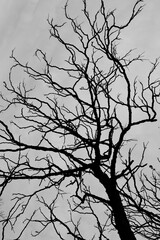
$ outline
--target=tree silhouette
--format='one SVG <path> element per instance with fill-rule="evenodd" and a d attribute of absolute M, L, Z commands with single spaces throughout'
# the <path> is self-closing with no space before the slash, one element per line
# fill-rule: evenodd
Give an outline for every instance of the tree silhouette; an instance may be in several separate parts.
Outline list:
<path fill-rule="evenodd" d="M 68 1 L 64 9 L 66 23 L 57 25 L 52 19 L 48 19 L 51 38 L 57 40 L 65 52 L 66 58 L 62 66 L 56 64 L 56 56 L 51 61 L 40 48 L 35 53 L 44 69 L 37 68 L 20 62 L 15 56 L 13 51 L 11 58 L 15 61 L 9 75 L 9 81 L 4 83 L 5 89 L 1 97 L 4 101 L 4 106 L 1 112 L 0 150 L 1 154 L 0 184 L 2 197 L 5 192 L 13 187 L 17 190 L 12 194 L 11 207 L 2 221 L 2 239 L 7 239 L 9 232 L 12 239 L 22 239 L 25 232 L 31 229 L 31 236 L 37 237 L 52 228 L 60 239 L 76 239 L 80 240 L 89 239 L 109 239 L 109 231 L 116 231 L 121 240 L 135 240 L 140 234 L 147 239 L 158 239 L 160 227 L 159 192 L 159 173 L 150 165 L 151 178 L 144 171 L 148 166 L 144 161 L 147 144 L 143 144 L 143 150 L 140 156 L 134 156 L 135 143 L 131 131 L 146 123 L 154 123 L 157 119 L 156 106 L 158 102 L 160 81 L 154 78 L 154 73 L 158 64 L 158 58 L 152 63 L 147 75 L 141 80 L 130 70 L 134 65 L 145 61 L 141 55 L 135 56 L 131 49 L 120 57 L 118 53 L 121 34 L 130 24 L 143 8 L 143 0 L 138 0 L 134 5 L 129 20 L 120 26 L 117 22 L 115 11 L 108 11 L 104 1 L 100 0 L 100 6 L 96 13 L 89 12 L 86 0 L 82 0 L 82 18 L 70 17 Z M 63 32 L 65 27 L 73 29 L 73 41 L 65 39 Z M 25 80 L 19 79 L 17 72 L 24 70 Z M 11 121 L 10 113 L 15 113 Z M 17 182 L 22 187 L 17 187 Z"/>

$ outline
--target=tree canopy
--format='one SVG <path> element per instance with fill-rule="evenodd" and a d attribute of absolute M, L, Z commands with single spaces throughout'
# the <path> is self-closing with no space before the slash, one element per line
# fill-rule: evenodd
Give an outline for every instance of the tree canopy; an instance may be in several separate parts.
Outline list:
<path fill-rule="evenodd" d="M 153 62 L 144 59 L 141 54 L 136 55 L 132 49 L 120 55 L 121 34 L 125 31 L 141 12 L 143 8 L 143 0 L 137 0 L 131 10 L 130 16 L 124 24 L 119 24 L 116 15 L 116 10 L 109 10 L 104 0 L 99 0 L 99 9 L 93 13 L 88 7 L 87 0 L 82 0 L 81 16 L 73 17 L 69 10 L 69 2 L 67 1 L 64 7 L 65 23 L 55 23 L 53 18 L 48 18 L 51 39 L 58 41 L 60 48 L 63 48 L 65 58 L 61 65 L 56 65 L 56 55 L 48 60 L 47 54 L 40 49 L 36 50 L 35 55 L 40 61 L 41 68 L 19 61 L 13 50 L 11 57 L 14 62 L 9 74 L 9 80 L 4 83 L 5 88 L 1 95 L 3 106 L 1 110 L 0 129 L 0 157 L 1 161 L 0 178 L 0 194 L 1 198 L 12 186 L 15 190 L 12 194 L 12 200 L 9 204 L 8 212 L 0 220 L 2 224 L 2 239 L 25 239 L 25 233 L 30 231 L 31 237 L 37 238 L 48 230 L 57 234 L 58 239 L 74 239 L 78 240 L 99 239 L 110 239 L 109 231 L 115 231 L 121 240 L 135 240 L 142 236 L 146 239 L 154 240 L 158 239 L 160 230 L 159 191 L 160 186 L 159 181 L 160 173 L 145 161 L 147 144 L 144 144 L 140 155 L 136 156 L 134 152 L 136 147 L 133 133 L 140 125 L 147 124 L 151 126 L 158 120 L 159 88 L 160 82 L 155 73 L 159 62 L 158 58 Z M 141 80 L 131 66 L 139 64 L 146 64 L 150 63 L 150 68 Z M 72 35 L 68 41 L 63 33 L 64 29 L 72 29 Z M 24 70 L 24 79 L 18 78 L 18 72 Z M 145 168 L 151 170 L 146 173 Z"/>

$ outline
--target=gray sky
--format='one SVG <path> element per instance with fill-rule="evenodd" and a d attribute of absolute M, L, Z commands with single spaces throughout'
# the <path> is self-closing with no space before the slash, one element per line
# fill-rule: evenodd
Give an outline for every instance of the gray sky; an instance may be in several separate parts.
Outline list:
<path fill-rule="evenodd" d="M 56 43 L 49 39 L 48 25 L 46 20 L 48 15 L 52 17 L 57 21 L 62 19 L 63 8 L 65 1 L 63 0 L 0 0 L 0 75 L 0 86 L 2 92 L 2 82 L 7 80 L 9 69 L 13 62 L 9 58 L 11 52 L 15 47 L 15 56 L 24 62 L 28 61 L 30 62 L 34 61 L 33 58 L 34 52 L 38 47 L 48 53 L 48 56 L 55 56 L 60 63 L 63 56 L 61 49 L 57 49 Z M 160 56 L 160 16 L 159 12 L 160 6 L 160 1 L 158 0 L 150 1 L 152 0 L 145 0 L 146 5 L 143 11 L 123 34 L 122 51 L 132 48 L 137 48 L 138 52 L 145 52 L 145 57 L 149 58 L 153 61 L 156 57 Z M 157 152 L 158 147 L 158 140 L 159 133 L 156 128 L 150 128 L 143 126 L 134 134 L 141 139 L 142 143 L 146 139 L 150 139 L 150 146 L 152 150 L 148 154 L 148 158 L 153 158 L 153 152 Z M 129 15 L 131 8 L 135 2 L 135 0 L 106 0 L 108 3 L 109 9 L 117 8 L 117 15 L 120 22 L 123 22 Z M 77 9 L 79 0 L 71 0 L 73 13 Z M 97 0 L 88 0 L 89 4 L 96 5 Z M 52 236 L 49 232 L 47 240 L 51 240 Z M 63 33 L 69 37 L 69 33 L 67 31 Z M 138 69 L 140 72 L 145 70 Z"/>
<path fill-rule="evenodd" d="M 64 0 L 18 0 L 0 0 L 0 53 L 1 51 L 0 62 L 1 66 L 0 73 L 0 82 L 7 78 L 7 74 L 9 69 L 9 64 L 13 64 L 9 61 L 9 57 L 13 48 L 15 48 L 17 57 L 28 61 L 33 58 L 33 54 L 36 48 L 41 48 L 52 55 L 56 50 L 56 45 L 49 38 L 48 26 L 46 20 L 48 16 L 52 16 L 56 20 L 62 18 L 63 9 L 62 8 L 65 2 Z M 160 30 L 159 20 L 160 22 L 159 9 L 160 4 L 159 0 L 150 1 L 145 0 L 146 5 L 143 11 L 126 31 L 125 38 L 122 43 L 126 49 L 131 47 L 136 48 L 141 52 L 145 52 L 145 56 L 153 59 L 157 56 L 159 56 L 160 48 L 159 40 Z M 132 6 L 135 0 L 121 0 L 123 1 L 115 0 L 107 0 L 109 9 L 117 8 L 118 19 L 123 22 L 124 19 L 129 15 Z M 73 10 L 77 6 L 78 0 L 73 1 L 69 1 L 76 4 L 71 4 Z M 93 1 L 89 0 L 89 2 L 93 4 Z M 95 4 L 98 0 L 94 0 Z M 58 55 L 56 55 L 57 59 Z"/>

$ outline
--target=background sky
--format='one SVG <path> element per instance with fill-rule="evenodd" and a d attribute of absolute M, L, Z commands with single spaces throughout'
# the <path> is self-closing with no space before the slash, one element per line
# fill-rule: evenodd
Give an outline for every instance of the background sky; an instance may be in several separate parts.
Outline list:
<path fill-rule="evenodd" d="M 47 52 L 48 56 L 56 57 L 57 61 L 61 62 L 63 57 L 63 53 L 61 49 L 57 48 L 57 44 L 51 39 L 49 39 L 49 27 L 47 23 L 47 17 L 49 16 L 54 18 L 57 22 L 63 20 L 63 8 L 65 1 L 63 0 L 0 0 L 0 87 L 0 91 L 3 91 L 3 82 L 8 80 L 9 69 L 13 63 L 9 57 L 13 49 L 15 49 L 15 54 L 17 58 L 25 63 L 34 61 L 34 51 L 39 48 Z M 124 49 L 137 48 L 138 52 L 144 52 L 145 57 L 150 58 L 152 62 L 156 57 L 160 56 L 160 16 L 159 12 L 160 6 L 160 0 L 149 0 L 143 1 L 146 5 L 143 11 L 123 34 L 122 47 L 122 52 Z M 159 145 L 158 139 L 159 135 L 159 130 L 158 132 L 156 126 L 151 128 L 142 126 L 135 134 L 140 138 L 142 142 L 148 138 L 150 142 L 150 148 L 152 151 L 148 152 L 148 157 L 153 159 L 155 152 L 157 153 Z M 136 0 L 105 0 L 108 4 L 109 9 L 117 8 L 117 17 L 120 22 L 122 22 L 130 15 L 131 9 Z M 71 12 L 75 13 L 78 8 L 78 2 L 81 0 L 71 0 Z M 97 0 L 88 0 L 89 4 L 96 5 Z M 63 32 L 68 38 L 71 36 L 69 32 Z M 142 72 L 147 70 L 146 67 L 138 70 Z M 51 233 L 48 233 L 48 237 L 47 240 L 51 240 Z"/>

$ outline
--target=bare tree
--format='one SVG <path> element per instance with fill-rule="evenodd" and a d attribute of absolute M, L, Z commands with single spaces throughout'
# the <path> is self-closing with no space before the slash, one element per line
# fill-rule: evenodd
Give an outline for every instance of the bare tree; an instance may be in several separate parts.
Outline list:
<path fill-rule="evenodd" d="M 80 240 L 89 239 L 109 239 L 109 230 L 116 230 L 121 240 L 135 240 L 139 234 L 149 239 L 158 239 L 160 230 L 160 216 L 158 192 L 159 188 L 158 179 L 154 169 L 151 169 L 153 179 L 148 177 L 143 171 L 148 164 L 144 161 L 147 145 L 144 144 L 141 156 L 136 160 L 134 153 L 135 144 L 131 130 L 143 124 L 154 123 L 157 119 L 156 106 L 158 102 L 160 81 L 154 78 L 154 73 L 158 64 L 158 59 L 152 64 L 147 76 L 146 74 L 141 82 L 134 72 L 129 71 L 137 62 L 144 63 L 143 55 L 135 55 L 131 49 L 122 56 L 118 54 L 121 33 L 128 27 L 143 8 L 143 0 L 138 0 L 134 5 L 129 18 L 123 25 L 118 24 L 115 11 L 108 11 L 104 1 L 100 0 L 100 6 L 98 11 L 91 14 L 88 9 L 86 0 L 82 0 L 82 17 L 70 17 L 68 1 L 64 9 L 66 23 L 57 25 L 52 19 L 48 19 L 51 38 L 57 40 L 66 53 L 67 58 L 62 66 L 56 65 L 54 57 L 51 61 L 42 50 L 38 49 L 36 55 L 43 65 L 43 70 L 20 62 L 13 53 L 11 57 L 15 63 L 11 69 L 8 82 L 4 83 L 7 91 L 1 95 L 5 105 L 1 112 L 0 150 L 1 154 L 0 185 L 2 198 L 9 187 L 17 187 L 17 182 L 23 186 L 12 194 L 12 205 L 3 221 L 2 239 L 8 239 L 7 234 L 11 230 L 12 239 L 21 239 L 26 231 L 32 227 L 36 230 L 31 232 L 31 236 L 36 237 L 52 227 L 59 239 L 76 239 Z M 71 28 L 73 32 L 73 42 L 63 38 L 63 31 L 65 27 Z M 25 80 L 21 81 L 15 75 L 20 69 L 24 69 Z M 6 114 L 16 112 L 12 120 Z M 28 82 L 27 79 L 32 79 L 32 88 Z"/>

